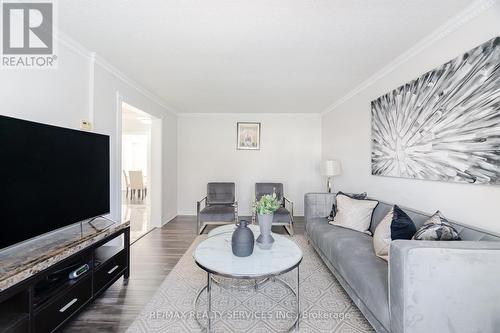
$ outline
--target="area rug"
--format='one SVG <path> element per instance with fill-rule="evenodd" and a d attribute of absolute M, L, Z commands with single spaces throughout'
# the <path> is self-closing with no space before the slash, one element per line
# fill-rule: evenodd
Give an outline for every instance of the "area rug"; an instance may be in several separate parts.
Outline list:
<path fill-rule="evenodd" d="M 270 333 L 287 331 L 293 323 L 296 305 L 296 298 L 283 284 L 271 281 L 263 283 L 257 291 L 253 288 L 244 288 L 227 279 L 219 284 L 213 284 L 212 295 L 212 332 L 243 332 Z M 199 325 L 206 325 L 208 316 L 206 309 L 206 292 L 202 293 L 195 309 L 194 301 L 199 290 L 206 286 L 207 274 L 194 263 L 192 253 L 196 247 L 207 236 L 199 236 L 167 277 L 149 303 L 127 331 L 129 333 L 172 332 L 202 332 L 206 330 Z M 303 260 L 300 266 L 300 300 L 301 316 L 298 329 L 291 329 L 300 332 L 347 332 L 353 333 L 375 332 L 316 253 L 303 236 L 297 235 L 292 238 L 303 251 Z M 292 286 L 296 286 L 297 271 L 293 270 L 280 277 Z"/>

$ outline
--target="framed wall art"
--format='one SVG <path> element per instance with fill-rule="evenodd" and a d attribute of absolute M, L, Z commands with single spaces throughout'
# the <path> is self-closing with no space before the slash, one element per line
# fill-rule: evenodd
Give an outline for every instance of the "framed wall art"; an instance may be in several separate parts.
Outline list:
<path fill-rule="evenodd" d="M 372 149 L 371 158 L 373 175 L 454 182 L 482 184 L 500 184 L 500 37 L 496 37 L 412 81 L 407 83 L 371 102 L 372 126 Z"/>
<path fill-rule="evenodd" d="M 260 150 L 260 138 L 261 124 L 253 122 L 237 122 L 237 150 Z"/>

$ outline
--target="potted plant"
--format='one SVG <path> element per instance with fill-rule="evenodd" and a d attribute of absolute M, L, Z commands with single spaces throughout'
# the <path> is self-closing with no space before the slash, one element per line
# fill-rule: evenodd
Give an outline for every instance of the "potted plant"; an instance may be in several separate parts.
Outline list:
<path fill-rule="evenodd" d="M 265 195 L 260 198 L 260 199 L 255 205 L 255 209 L 258 220 L 260 230 L 260 234 L 256 241 L 261 249 L 271 249 L 274 239 L 271 234 L 272 222 L 273 222 L 274 212 L 280 207 L 280 203 L 275 193 L 271 194 Z"/>

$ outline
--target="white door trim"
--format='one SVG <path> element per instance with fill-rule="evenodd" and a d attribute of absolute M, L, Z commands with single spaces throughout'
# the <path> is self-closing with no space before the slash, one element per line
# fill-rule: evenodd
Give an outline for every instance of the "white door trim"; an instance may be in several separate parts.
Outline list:
<path fill-rule="evenodd" d="M 153 228 L 162 226 L 162 188 L 162 172 L 163 168 L 162 149 L 163 123 L 162 118 L 148 112 L 147 110 L 137 107 L 141 111 L 146 113 L 152 117 L 150 155 L 151 161 L 150 165 L 151 177 L 149 184 L 151 188 L 148 188 L 148 195 L 151 198 L 150 225 Z M 122 110 L 123 102 L 135 107 L 133 103 L 129 103 L 126 97 L 118 91 L 116 93 L 116 147 L 115 166 L 116 170 L 115 181 L 114 192 L 119 194 L 114 201 L 116 215 L 116 219 L 121 221 L 122 217 L 122 190 L 121 186 L 122 176 Z"/>
<path fill-rule="evenodd" d="M 115 126 L 116 130 L 115 135 L 116 135 L 115 168 L 115 185 L 114 189 L 112 189 L 115 194 L 117 194 L 114 201 L 116 216 L 115 218 L 119 221 L 122 221 L 122 158 L 122 107 L 124 99 L 120 92 L 116 90 L 116 110 L 115 119 L 116 123 Z"/>

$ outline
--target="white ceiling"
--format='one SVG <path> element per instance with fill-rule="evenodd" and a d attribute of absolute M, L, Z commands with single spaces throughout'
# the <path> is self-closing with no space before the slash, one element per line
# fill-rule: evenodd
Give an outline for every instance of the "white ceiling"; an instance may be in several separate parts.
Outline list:
<path fill-rule="evenodd" d="M 179 112 L 288 112 L 321 112 L 356 86 L 470 4 L 470 0 L 212 0 L 80 0 L 58 1 L 60 29 L 88 48 L 96 52 L 143 86 L 159 96 Z"/>

